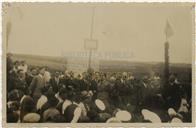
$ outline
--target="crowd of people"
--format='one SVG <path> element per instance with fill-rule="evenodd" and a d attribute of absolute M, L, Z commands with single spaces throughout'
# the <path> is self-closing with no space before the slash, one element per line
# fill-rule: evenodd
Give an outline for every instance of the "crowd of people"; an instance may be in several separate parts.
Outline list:
<path fill-rule="evenodd" d="M 71 71 L 55 71 L 51 72 L 46 66 L 36 67 L 29 67 L 25 61 L 13 61 L 9 54 L 7 57 L 7 123 L 31 123 L 46 122 L 61 123 L 65 122 L 69 123 L 80 123 L 84 122 L 106 123 L 139 122 L 151 122 L 153 123 L 168 122 L 174 123 L 191 122 L 191 100 L 187 100 L 187 92 L 183 90 L 183 86 L 177 78 L 173 75 L 170 76 L 168 85 L 164 85 L 162 81 L 163 78 L 156 72 L 153 76 L 145 75 L 140 78 L 135 78 L 133 73 L 129 72 L 103 72 L 89 71 L 78 74 Z"/>

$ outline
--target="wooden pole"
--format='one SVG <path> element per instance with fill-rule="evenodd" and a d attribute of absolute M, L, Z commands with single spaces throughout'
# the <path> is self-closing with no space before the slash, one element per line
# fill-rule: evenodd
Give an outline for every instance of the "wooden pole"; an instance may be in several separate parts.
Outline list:
<path fill-rule="evenodd" d="M 164 45 L 165 47 L 165 61 L 164 74 L 165 83 L 163 84 L 167 85 L 169 81 L 169 43 L 167 40 Z"/>

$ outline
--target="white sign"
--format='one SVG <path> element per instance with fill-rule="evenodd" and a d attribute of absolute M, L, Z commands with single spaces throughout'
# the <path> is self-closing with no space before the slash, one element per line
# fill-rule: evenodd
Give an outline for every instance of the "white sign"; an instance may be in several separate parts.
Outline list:
<path fill-rule="evenodd" d="M 88 67 L 88 59 L 86 58 L 70 57 L 69 59 L 68 57 L 67 64 L 67 69 L 76 73 L 81 73 L 85 71 L 87 71 Z M 99 71 L 99 61 L 98 59 L 92 58 L 91 69 L 92 67 L 95 71 Z"/>

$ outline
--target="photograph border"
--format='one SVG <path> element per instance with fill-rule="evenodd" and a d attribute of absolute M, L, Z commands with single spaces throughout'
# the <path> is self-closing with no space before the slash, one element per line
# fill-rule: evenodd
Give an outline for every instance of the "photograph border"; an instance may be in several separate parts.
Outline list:
<path fill-rule="evenodd" d="M 109 123 L 111 124 L 103 123 L 72 123 L 74 124 L 68 123 L 7 123 L 6 120 L 7 120 L 6 115 L 6 98 L 7 100 L 6 93 L 6 55 L 7 51 L 5 38 L 6 34 L 5 32 L 6 26 L 4 22 L 3 21 L 3 13 L 2 16 L 2 106 L 2 126 L 5 127 L 82 127 L 108 127 L 172 127 L 191 127 L 195 126 L 195 104 L 196 100 L 195 95 L 196 88 L 194 87 L 196 86 L 195 81 L 195 67 L 196 63 L 195 61 L 196 57 L 195 46 L 196 46 L 195 39 L 195 9 L 194 2 L 186 3 L 188 2 L 179 3 L 175 2 L 171 3 L 164 3 L 166 2 L 160 3 L 155 2 L 145 3 L 147 2 L 140 3 L 135 2 L 125 3 L 127 4 L 183 4 L 193 4 L 194 8 L 193 10 L 192 8 L 193 23 L 192 30 L 193 34 L 192 39 L 193 37 L 192 46 L 192 123 L 172 123 L 174 124 L 168 123 Z M 3 4 L 8 3 L 3 1 L 2 6 L 3 7 Z M 32 2 L 35 3 L 41 3 L 39 2 Z M 2 14 L 3 12 L 3 8 L 2 9 Z M 49 2 L 45 2 L 43 3 L 47 3 Z M 68 3 L 70 2 L 66 2 L 64 3 Z M 84 2 L 80 2 L 78 3 L 82 3 Z M 119 3 L 123 3 L 125 2 L 121 2 Z"/>

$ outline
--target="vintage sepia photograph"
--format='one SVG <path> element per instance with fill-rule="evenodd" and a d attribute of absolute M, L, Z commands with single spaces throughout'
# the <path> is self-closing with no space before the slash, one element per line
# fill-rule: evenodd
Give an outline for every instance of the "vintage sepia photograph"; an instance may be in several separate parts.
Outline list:
<path fill-rule="evenodd" d="M 8 2 L 2 4 L 2 15 L 3 49 L 5 60 L 3 77 L 5 78 L 3 84 L 3 121 L 8 124 L 38 123 L 42 124 L 49 123 L 66 123 L 102 123 L 106 124 L 111 123 L 166 123 L 173 124 L 194 122 L 194 104 L 195 98 L 192 90 L 194 89 L 194 74 L 192 64 L 194 64 L 194 10 L 195 8 L 194 3 L 48 3 L 30 2 L 32 3 Z"/>

